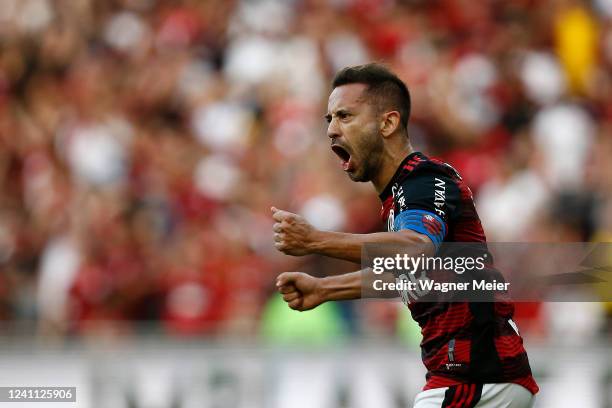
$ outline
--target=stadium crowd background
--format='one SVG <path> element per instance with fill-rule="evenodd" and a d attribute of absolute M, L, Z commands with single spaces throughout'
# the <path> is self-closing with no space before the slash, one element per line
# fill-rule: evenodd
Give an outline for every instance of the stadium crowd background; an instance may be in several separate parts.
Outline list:
<path fill-rule="evenodd" d="M 319 311 L 297 317 L 274 297 L 273 277 L 285 270 L 346 272 L 355 266 L 314 257 L 290 258 L 275 252 L 272 243 L 270 205 L 301 213 L 319 228 L 365 233 L 380 229 L 378 200 L 370 185 L 350 183 L 330 150 L 323 121 L 331 77 L 341 67 L 372 61 L 384 61 L 406 81 L 412 93 L 413 109 L 409 131 L 415 148 L 453 163 L 471 186 L 490 241 L 530 242 L 612 241 L 612 0 L 540 0 L 405 0 L 179 1 L 133 0 L 4 0 L 0 4 L 0 319 L 4 332 L 33 330 L 45 339 L 131 335 L 151 327 L 171 336 L 201 335 L 226 338 L 302 336 L 312 341 L 319 335 L 391 336 L 399 332 L 397 304 L 374 302 L 326 305 Z M 610 337 L 611 309 L 602 303 L 542 304 L 519 304 L 523 333 L 536 339 L 567 341 Z"/>

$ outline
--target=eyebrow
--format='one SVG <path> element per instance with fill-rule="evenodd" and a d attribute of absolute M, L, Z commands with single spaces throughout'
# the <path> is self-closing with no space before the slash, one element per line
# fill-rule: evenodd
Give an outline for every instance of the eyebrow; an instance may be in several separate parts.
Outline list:
<path fill-rule="evenodd" d="M 349 109 L 343 108 L 339 109 L 335 112 L 336 117 L 339 114 L 349 114 L 351 113 Z M 329 113 L 324 116 L 324 119 L 329 123 L 333 117 L 333 115 Z"/>

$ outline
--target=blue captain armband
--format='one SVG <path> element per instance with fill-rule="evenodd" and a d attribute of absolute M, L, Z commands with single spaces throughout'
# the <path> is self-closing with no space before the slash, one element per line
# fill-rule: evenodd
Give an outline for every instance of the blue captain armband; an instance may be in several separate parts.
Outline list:
<path fill-rule="evenodd" d="M 428 236 L 434 244 L 437 251 L 440 245 L 446 236 L 446 223 L 437 215 L 428 211 L 424 210 L 410 209 L 412 210 L 405 210 L 395 217 L 394 224 L 394 229 L 397 231 L 408 229 Z"/>

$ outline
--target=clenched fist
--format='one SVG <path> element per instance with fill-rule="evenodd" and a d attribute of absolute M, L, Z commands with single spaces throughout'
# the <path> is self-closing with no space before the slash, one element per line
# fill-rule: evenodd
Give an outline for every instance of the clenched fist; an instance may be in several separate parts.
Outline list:
<path fill-rule="evenodd" d="M 305 273 L 299 272 L 284 272 L 277 277 L 276 285 L 279 292 L 283 295 L 283 299 L 287 302 L 290 308 L 295 310 L 302 311 L 313 309 L 325 301 L 320 284 L 321 279 L 313 277 Z"/>
<path fill-rule="evenodd" d="M 288 255 L 299 256 L 305 255 L 312 252 L 312 245 L 315 241 L 317 230 L 301 216 L 293 213 L 272 207 L 273 219 L 276 221 L 273 227 L 274 235 L 274 245 L 280 251 Z"/>

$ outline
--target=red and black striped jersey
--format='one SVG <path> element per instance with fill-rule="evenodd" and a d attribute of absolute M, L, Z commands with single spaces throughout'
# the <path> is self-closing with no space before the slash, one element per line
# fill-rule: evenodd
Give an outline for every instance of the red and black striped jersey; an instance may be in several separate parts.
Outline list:
<path fill-rule="evenodd" d="M 506 300 L 491 302 L 444 301 L 430 302 L 411 302 L 408 306 L 415 321 L 420 325 L 423 338 L 421 344 L 422 359 L 427 369 L 425 389 L 436 388 L 468 383 L 514 383 L 522 385 L 534 394 L 539 390 L 533 377 L 523 342 L 513 321 L 514 305 Z M 386 224 L 388 230 L 411 229 L 429 236 L 437 247 L 443 242 L 482 243 L 486 246 L 486 238 L 474 204 L 472 193 L 454 168 L 442 161 L 415 152 L 405 158 L 380 196 L 382 203 L 381 217 Z"/>

